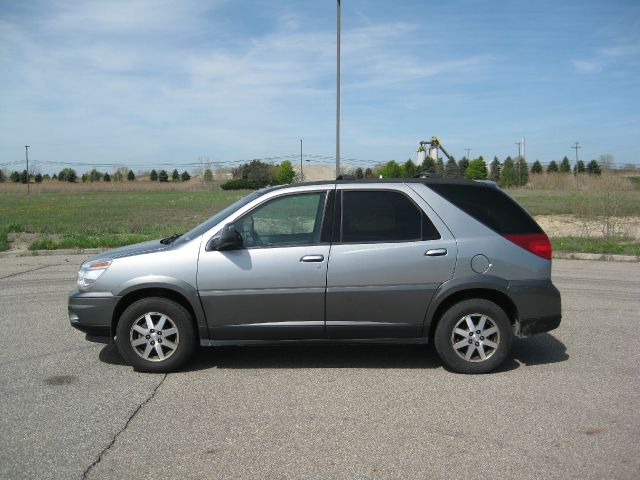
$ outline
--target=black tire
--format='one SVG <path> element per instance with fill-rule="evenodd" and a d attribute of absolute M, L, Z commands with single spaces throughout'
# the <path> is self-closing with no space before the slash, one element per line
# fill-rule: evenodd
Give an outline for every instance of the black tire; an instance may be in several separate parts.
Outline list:
<path fill-rule="evenodd" d="M 132 304 L 124 311 L 119 320 L 116 331 L 116 343 L 121 354 L 136 370 L 153 373 L 165 373 L 177 370 L 187 362 L 196 349 L 197 337 L 195 326 L 190 314 L 184 307 L 173 301 L 159 297 L 149 297 L 137 301 Z M 140 330 L 148 327 L 146 314 L 158 326 L 165 329 L 164 336 L 162 331 L 149 328 L 145 333 Z M 134 325 L 138 325 L 138 330 L 134 330 Z M 162 324 L 162 316 L 166 317 Z M 142 343 L 135 347 L 134 343 Z"/>
<path fill-rule="evenodd" d="M 445 311 L 437 324 L 434 337 L 435 348 L 445 366 L 452 370 L 460 373 L 473 374 L 487 373 L 498 367 L 505 359 L 511 350 L 513 336 L 511 323 L 503 310 L 493 302 L 483 299 L 468 299 L 455 304 Z M 473 323 L 473 330 L 469 323 L 469 319 Z"/>

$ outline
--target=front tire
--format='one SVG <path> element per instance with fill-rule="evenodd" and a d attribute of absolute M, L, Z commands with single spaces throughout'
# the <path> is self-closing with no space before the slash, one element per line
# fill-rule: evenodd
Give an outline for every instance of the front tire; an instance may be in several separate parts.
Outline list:
<path fill-rule="evenodd" d="M 445 311 L 437 325 L 434 337 L 436 351 L 445 365 L 456 372 L 471 374 L 488 373 L 499 366 L 510 352 L 513 338 L 511 323 L 503 310 L 493 302 L 483 299 L 468 299 L 455 304 Z"/>
<path fill-rule="evenodd" d="M 159 297 L 150 297 L 134 302 L 124 311 L 119 320 L 117 327 L 116 343 L 121 354 L 136 370 L 154 373 L 165 373 L 176 370 L 185 364 L 196 349 L 197 337 L 194 324 L 188 311 L 178 303 Z"/>

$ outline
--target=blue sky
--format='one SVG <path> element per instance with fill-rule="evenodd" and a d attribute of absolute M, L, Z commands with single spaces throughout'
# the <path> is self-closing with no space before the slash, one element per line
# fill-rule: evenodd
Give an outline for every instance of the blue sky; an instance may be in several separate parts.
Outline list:
<path fill-rule="evenodd" d="M 297 154 L 302 136 L 306 153 L 332 158 L 335 153 L 335 0 L 267 1 L 162 1 L 0 1 L 0 164 L 21 160 L 27 143 L 33 159 L 55 162 L 116 163 L 156 166 L 161 163 L 185 164 L 206 156 L 214 162 Z M 580 157 L 588 160 L 609 152 L 620 163 L 640 163 L 640 1 L 400 1 L 342 0 L 342 157 L 400 162 L 415 156 L 417 142 L 436 134 L 457 159 L 472 147 L 471 156 L 517 155 L 516 141 L 526 136 L 528 161 L 573 158 L 572 143 L 581 142 Z"/>

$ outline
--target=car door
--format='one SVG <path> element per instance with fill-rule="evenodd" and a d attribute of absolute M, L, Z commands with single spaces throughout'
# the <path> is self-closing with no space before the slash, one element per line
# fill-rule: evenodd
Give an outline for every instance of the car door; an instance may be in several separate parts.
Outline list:
<path fill-rule="evenodd" d="M 328 232 L 323 236 L 322 224 L 331 220 L 325 217 L 328 189 L 278 195 L 268 199 L 234 221 L 235 228 L 242 237 L 244 247 L 239 249 L 219 251 L 202 248 L 198 268 L 198 289 L 213 339 L 253 340 L 258 339 L 308 339 L 324 337 L 326 271 L 330 246 Z"/>
<path fill-rule="evenodd" d="M 439 286 L 453 275 L 457 252 L 455 240 L 446 227 L 422 199 L 403 184 L 391 184 L 385 188 L 374 188 L 366 185 L 338 185 L 334 225 L 334 236 L 327 276 L 326 325 L 328 338 L 408 338 L 421 336 L 424 319 L 430 300 Z"/>

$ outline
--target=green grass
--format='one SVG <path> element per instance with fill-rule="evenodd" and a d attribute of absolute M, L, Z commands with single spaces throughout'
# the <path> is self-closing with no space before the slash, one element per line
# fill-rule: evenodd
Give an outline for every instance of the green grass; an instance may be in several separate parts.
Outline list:
<path fill-rule="evenodd" d="M 601 238 L 583 237 L 558 237 L 551 239 L 552 246 L 554 251 L 589 253 L 597 253 L 631 255 L 640 256 L 640 242 L 624 237 Z"/>
<path fill-rule="evenodd" d="M 162 191 L 158 192 L 94 192 L 25 194 L 21 193 L 0 193 L 0 251 L 9 249 L 7 234 L 11 232 L 25 232 L 39 234 L 37 239 L 28 247 L 32 250 L 70 248 L 112 248 L 170 235 L 188 230 L 246 194 L 242 191 L 204 192 L 185 192 Z M 596 202 L 582 192 L 515 189 L 508 191 L 533 214 L 575 214 L 575 202 Z M 568 237 L 552 239 L 554 249 L 560 251 L 604 253 L 640 254 L 640 245 L 624 238 L 616 238 L 611 240 Z M 625 192 L 627 200 L 622 207 L 621 215 L 640 215 L 640 191 Z M 55 240 L 48 237 L 54 234 L 58 235 Z"/>
<path fill-rule="evenodd" d="M 203 192 L 185 192 L 164 191 L 160 192 L 94 192 L 25 194 L 21 193 L 0 193 L 0 250 L 8 249 L 7 232 L 18 231 L 42 234 L 45 243 L 38 244 L 44 248 L 103 247 L 113 247 L 186 231 L 245 195 L 247 191 Z M 61 234 L 65 238 L 60 242 L 46 241 L 46 234 Z"/>
<path fill-rule="evenodd" d="M 515 199 L 532 215 L 574 215 L 580 212 L 591 211 L 596 212 L 602 209 L 602 199 L 599 192 L 562 190 L 533 190 L 522 188 L 518 189 L 508 189 L 507 192 Z M 620 216 L 640 216 L 640 190 L 617 192 L 615 193 L 620 198 L 618 210 L 616 214 Z"/>

